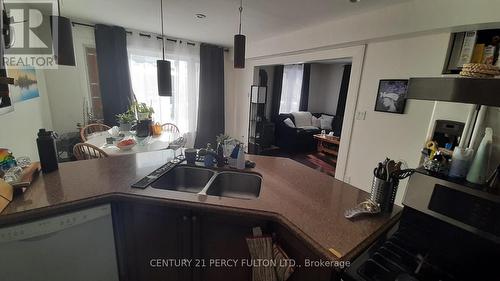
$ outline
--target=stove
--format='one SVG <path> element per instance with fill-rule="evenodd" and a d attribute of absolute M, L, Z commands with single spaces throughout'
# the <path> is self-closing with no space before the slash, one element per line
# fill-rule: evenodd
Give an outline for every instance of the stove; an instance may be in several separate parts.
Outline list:
<path fill-rule="evenodd" d="M 500 196 L 464 185 L 433 177 L 425 172 L 421 171 L 414 174 L 409 181 L 403 203 L 403 213 L 399 222 L 352 262 L 350 267 L 344 272 L 342 280 L 347 281 L 357 280 L 362 281 L 407 281 L 500 280 L 500 276 L 497 272 L 500 265 Z"/>

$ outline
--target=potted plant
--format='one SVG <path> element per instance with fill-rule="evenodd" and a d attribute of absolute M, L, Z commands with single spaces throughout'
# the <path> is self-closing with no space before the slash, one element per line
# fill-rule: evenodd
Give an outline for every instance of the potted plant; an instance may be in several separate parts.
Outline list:
<path fill-rule="evenodd" d="M 137 113 L 137 117 L 139 121 L 152 119 L 152 114 L 154 113 L 154 109 L 150 106 L 149 107 L 146 103 L 142 103 L 134 102 L 132 105 L 133 110 Z"/>
<path fill-rule="evenodd" d="M 130 109 L 125 112 L 117 115 L 116 114 L 116 118 L 117 116 L 120 127 L 120 131 L 129 131 L 132 129 L 131 128 L 136 120 L 134 111 L 133 111 Z"/>

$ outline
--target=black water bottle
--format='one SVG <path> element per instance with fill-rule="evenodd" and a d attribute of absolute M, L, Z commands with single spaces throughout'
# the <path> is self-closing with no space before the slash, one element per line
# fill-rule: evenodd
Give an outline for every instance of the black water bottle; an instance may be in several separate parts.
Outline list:
<path fill-rule="evenodd" d="M 54 134 L 52 131 L 47 131 L 44 129 L 40 129 L 38 133 L 37 143 L 38 151 L 39 156 L 42 170 L 43 173 L 49 173 L 58 169 L 57 153 Z"/>

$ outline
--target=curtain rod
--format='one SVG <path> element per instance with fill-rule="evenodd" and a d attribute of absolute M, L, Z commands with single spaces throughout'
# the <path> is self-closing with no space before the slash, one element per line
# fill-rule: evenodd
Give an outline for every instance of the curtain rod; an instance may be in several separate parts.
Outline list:
<path fill-rule="evenodd" d="M 72 21 L 72 26 L 77 25 L 86 27 L 93 28 L 95 29 L 95 25 L 76 22 Z M 144 37 L 151 38 L 151 36 L 152 35 L 139 32 L 138 31 L 139 36 Z M 180 39 L 176 39 L 166 38 L 167 41 L 175 42 L 179 41 L 180 43 L 184 42 Z M 187 45 L 195 46 L 197 44 L 190 42 L 186 41 Z M 127 30 L 126 29 L 126 33 L 131 35 L 134 32 Z M 230 50 L 227 48 L 223 48 L 225 52 L 228 52 Z M 162 39 L 161 36 L 156 36 L 157 39 L 160 40 Z"/>

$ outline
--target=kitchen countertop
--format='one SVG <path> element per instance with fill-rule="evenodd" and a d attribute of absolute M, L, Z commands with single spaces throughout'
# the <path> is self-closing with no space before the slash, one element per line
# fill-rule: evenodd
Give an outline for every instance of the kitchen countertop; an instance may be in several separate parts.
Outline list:
<path fill-rule="evenodd" d="M 399 217 L 401 208 L 396 206 L 392 213 L 373 217 L 363 217 L 353 221 L 344 218 L 344 210 L 354 206 L 367 198 L 368 193 L 294 161 L 286 158 L 247 155 L 247 159 L 256 162 L 256 168 L 248 171 L 260 174 L 263 178 L 261 192 L 258 199 L 246 200 L 212 196 L 149 188 L 143 190 L 131 188 L 132 184 L 173 158 L 170 151 L 160 151 L 113 157 L 102 159 L 72 162 L 60 164 L 59 170 L 49 174 L 39 176 L 28 191 L 16 198 L 0 215 L 0 225 L 13 224 L 43 215 L 50 215 L 71 210 L 71 207 L 109 202 L 119 200 L 152 200 L 191 207 L 196 207 L 258 215 L 277 221 L 294 232 L 326 258 L 333 260 L 349 260 L 370 243 L 380 234 L 394 224 Z"/>

